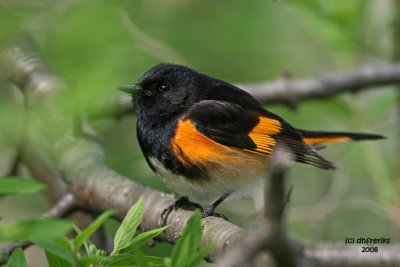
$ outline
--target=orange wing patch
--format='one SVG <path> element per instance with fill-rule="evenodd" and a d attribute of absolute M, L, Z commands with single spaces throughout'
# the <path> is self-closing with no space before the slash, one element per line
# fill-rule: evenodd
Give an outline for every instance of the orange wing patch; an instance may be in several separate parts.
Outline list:
<path fill-rule="evenodd" d="M 346 142 L 351 140 L 351 138 L 347 136 L 339 136 L 335 137 L 329 136 L 331 137 L 309 137 L 303 138 L 304 143 L 309 144 L 314 144 L 327 143 L 342 142 Z"/>
<path fill-rule="evenodd" d="M 192 121 L 188 119 L 189 120 L 179 120 L 176 129 L 175 136 L 173 137 L 171 145 L 173 150 L 180 161 L 187 165 L 198 164 L 203 164 L 209 161 L 230 161 L 235 160 L 232 156 L 232 150 L 228 147 L 218 143 L 207 137 L 198 131 Z"/>
<path fill-rule="evenodd" d="M 277 120 L 261 116 L 259 118 L 259 123 L 247 134 L 253 141 L 256 144 L 257 148 L 253 149 L 247 151 L 258 153 L 258 154 L 269 155 L 271 154 L 276 143 L 275 139 L 272 136 L 280 133 L 281 129 L 281 123 Z"/>
<path fill-rule="evenodd" d="M 174 137 L 173 136 L 171 143 L 171 147 L 178 159 L 183 163 L 187 165 L 204 164 L 207 162 L 222 162 L 230 164 L 241 164 L 253 162 L 253 157 L 246 156 L 243 150 L 223 145 L 209 138 L 198 131 L 193 123 L 190 119 L 182 120 L 182 119 L 178 121 Z M 244 151 L 250 152 L 255 154 L 270 155 L 272 152 L 276 142 L 272 135 L 278 134 L 281 130 L 281 123 L 277 120 L 259 116 L 259 122 L 248 134 L 257 147 L 253 149 L 244 149 Z"/>

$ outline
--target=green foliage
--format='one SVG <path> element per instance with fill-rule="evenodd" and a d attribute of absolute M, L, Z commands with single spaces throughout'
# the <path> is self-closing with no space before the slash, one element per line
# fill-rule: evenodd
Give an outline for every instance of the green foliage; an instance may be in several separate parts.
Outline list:
<path fill-rule="evenodd" d="M 150 265 L 149 261 L 144 255 L 140 249 L 137 249 L 135 253 L 135 258 L 138 266 L 143 267 L 150 267 Z"/>
<path fill-rule="evenodd" d="M 199 247 L 201 239 L 201 216 L 200 211 L 196 210 L 188 221 L 180 239 L 177 241 L 175 246 L 174 246 L 171 258 L 165 261 L 166 266 L 171 267 L 188 267 L 195 266 L 202 261 L 212 248 L 212 245 L 210 244 L 199 250 Z"/>
<path fill-rule="evenodd" d="M 127 252 L 133 250 L 142 246 L 160 234 L 166 229 L 170 226 L 169 225 L 167 226 L 151 230 L 141 233 L 132 239 L 121 251 L 123 251 Z"/>
<path fill-rule="evenodd" d="M 88 239 L 103 223 L 111 216 L 116 212 L 111 210 L 112 211 L 107 211 L 102 214 L 85 229 L 76 236 L 74 240 L 74 244 L 77 250 L 78 249 L 79 249 L 84 242 L 88 240 Z"/>
<path fill-rule="evenodd" d="M 123 267 L 132 266 L 145 267 L 139 264 L 143 261 L 143 257 L 147 265 L 154 266 L 163 266 L 165 261 L 161 258 L 152 256 L 140 256 L 142 261 L 136 259 L 138 257 L 135 252 L 135 254 L 121 254 L 109 256 L 102 259 L 101 262 L 102 267 Z"/>
<path fill-rule="evenodd" d="M 131 207 L 126 216 L 122 222 L 116 233 L 114 240 L 114 249 L 111 255 L 117 254 L 123 249 L 127 247 L 132 239 L 142 219 L 143 215 L 143 210 L 144 200 L 142 196 L 137 203 Z"/>
<path fill-rule="evenodd" d="M 76 266 L 75 262 L 71 264 L 71 263 L 63 259 L 62 257 L 47 250 L 46 249 L 45 254 L 49 267 L 67 267 Z"/>
<path fill-rule="evenodd" d="M 40 218 L 38 219 L 28 219 L 16 221 L 16 222 L 0 224 L 0 240 L 5 241 L 13 241 L 34 240 L 38 240 L 43 241 L 57 237 L 62 235 L 69 231 L 72 227 L 72 223 L 68 221 L 64 220 L 50 219 Z"/>
<path fill-rule="evenodd" d="M 42 190 L 46 187 L 45 185 L 35 181 L 21 179 L 17 177 L 0 177 L 0 196 L 5 195 L 24 194 L 37 192 Z"/>
<path fill-rule="evenodd" d="M 43 241 L 33 240 L 34 243 L 40 247 L 45 250 L 47 259 L 49 263 L 49 266 L 53 267 L 53 265 L 58 266 L 74 266 L 76 261 L 73 251 L 71 251 L 71 247 L 69 242 L 64 242 L 64 239 L 60 238 L 60 239 L 52 241 Z"/>
<path fill-rule="evenodd" d="M 14 250 L 10 258 L 9 258 L 7 266 L 10 267 L 27 267 L 27 265 L 23 250 L 20 248 L 16 248 L 18 249 Z"/>
<path fill-rule="evenodd" d="M 82 231 L 75 227 L 77 233 L 76 237 L 69 239 L 64 236 L 65 231 L 71 229 L 71 223 L 59 220 L 58 221 L 40 219 L 43 221 L 33 220 L 19 226 L 14 225 L 9 227 L 0 228 L 3 232 L 7 230 L 11 233 L 0 235 L 0 240 L 11 240 L 20 240 L 24 239 L 29 240 L 44 250 L 48 263 L 49 267 L 87 267 L 95 265 L 103 267 L 127 267 L 131 266 L 146 267 L 160 266 L 187 267 L 196 266 L 208 253 L 213 246 L 209 245 L 199 250 L 201 235 L 200 213 L 197 210 L 188 221 L 187 225 L 176 245 L 172 253 L 171 258 L 164 258 L 153 256 L 145 255 L 141 248 L 151 239 L 155 237 L 170 226 L 166 226 L 158 229 L 154 229 L 134 236 L 143 216 L 144 201 L 143 196 L 132 206 L 117 230 L 114 239 L 115 248 L 110 255 L 106 255 L 106 252 L 98 249 L 90 242 L 89 237 L 104 224 L 106 220 L 116 212 L 112 211 L 107 211 L 102 214 L 85 229 Z M 17 249 L 8 260 L 9 267 L 22 266 L 25 260 L 22 249 Z M 45 229 L 50 229 L 51 234 L 45 233 Z M 83 245 L 86 251 L 81 250 Z M 13 228 L 20 229 L 18 232 Z"/>

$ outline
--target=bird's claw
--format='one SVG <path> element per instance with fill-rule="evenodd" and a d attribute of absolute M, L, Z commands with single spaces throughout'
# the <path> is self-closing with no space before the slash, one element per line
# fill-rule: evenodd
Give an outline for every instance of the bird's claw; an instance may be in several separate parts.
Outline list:
<path fill-rule="evenodd" d="M 209 208 L 204 209 L 201 214 L 202 218 L 205 218 L 211 216 L 221 218 L 227 221 L 229 221 L 229 220 L 225 215 L 215 212 L 213 208 L 212 210 L 212 207 L 207 207 Z"/>
<path fill-rule="evenodd" d="M 179 208 L 187 207 L 194 208 L 199 208 L 203 213 L 203 208 L 198 204 L 189 200 L 187 196 L 183 196 L 179 198 L 176 201 L 166 208 L 163 211 L 161 215 L 162 222 L 162 226 L 165 226 L 167 223 L 168 218 L 171 212 L 176 210 Z"/>

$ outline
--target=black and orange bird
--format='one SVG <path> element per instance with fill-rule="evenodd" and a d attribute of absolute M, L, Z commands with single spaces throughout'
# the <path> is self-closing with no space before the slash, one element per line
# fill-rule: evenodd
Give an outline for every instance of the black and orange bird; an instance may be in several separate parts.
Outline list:
<path fill-rule="evenodd" d="M 214 209 L 227 197 L 242 195 L 265 178 L 268 171 L 268 161 L 279 144 L 284 145 L 291 153 L 296 162 L 308 164 L 324 169 L 335 169 L 333 164 L 316 153 L 315 144 L 341 142 L 353 140 L 370 140 L 384 138 L 380 135 L 359 133 L 311 131 L 297 129 L 277 115 L 268 111 L 253 97 L 242 89 L 223 81 L 206 75 L 184 66 L 172 64 L 160 64 L 147 71 L 136 84 L 120 86 L 119 90 L 132 94 L 137 115 L 137 135 L 140 146 L 147 162 L 153 171 L 157 173 L 165 185 L 183 197 L 164 212 L 168 213 L 182 201 L 187 200 L 211 205 L 202 212 L 203 217 L 214 215 Z"/>

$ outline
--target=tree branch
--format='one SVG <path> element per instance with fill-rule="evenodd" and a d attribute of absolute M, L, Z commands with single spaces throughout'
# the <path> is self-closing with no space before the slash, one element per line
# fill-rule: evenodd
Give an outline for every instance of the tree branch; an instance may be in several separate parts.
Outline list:
<path fill-rule="evenodd" d="M 71 190 L 76 196 L 78 205 L 82 208 L 97 211 L 102 211 L 110 209 L 118 209 L 117 218 L 122 219 L 131 206 L 142 196 L 145 198 L 144 215 L 140 228 L 144 231 L 157 228 L 162 226 L 161 214 L 163 210 L 175 201 L 175 198 L 171 195 L 159 192 L 147 187 L 138 184 L 118 174 L 104 165 L 105 159 L 101 146 L 95 142 L 89 140 L 81 139 L 75 142 L 71 147 L 64 147 L 60 154 L 59 163 L 65 178 L 71 186 Z M 236 243 L 241 236 L 242 229 L 231 223 L 216 217 L 210 217 L 203 220 L 203 236 L 202 243 L 204 246 L 215 239 L 216 245 L 209 256 L 211 261 L 215 260 L 224 250 L 227 244 Z M 172 225 L 159 237 L 169 242 L 175 243 L 191 215 L 192 211 L 180 209 L 172 212 L 169 216 L 167 223 Z"/>
<path fill-rule="evenodd" d="M 63 151 L 60 150 L 61 156 L 59 164 L 76 198 L 78 206 L 84 209 L 89 209 L 97 211 L 102 211 L 110 209 L 118 209 L 117 217 L 122 219 L 133 203 L 134 203 L 143 195 L 145 200 L 143 220 L 140 227 L 145 231 L 162 226 L 161 215 L 163 210 L 176 200 L 172 195 L 162 193 L 136 183 L 108 168 L 104 165 L 105 159 L 100 145 L 90 140 L 80 139 L 75 141 L 73 145 Z M 217 217 L 208 217 L 202 220 L 203 234 L 201 244 L 205 245 L 213 241 L 215 245 L 208 257 L 209 261 L 214 261 L 235 244 L 240 244 L 246 234 L 241 228 L 229 222 Z M 163 240 L 173 243 L 179 238 L 180 234 L 192 212 L 187 210 L 178 209 L 170 214 L 167 223 L 172 225 L 159 237 Z M 330 254 L 325 254 L 320 259 L 319 244 L 305 245 L 304 253 L 311 262 L 330 261 L 338 263 L 331 266 L 342 266 L 340 261 L 336 262 L 336 254 L 342 254 L 346 252 L 346 246 L 338 246 L 339 249 L 334 251 Z M 400 245 L 380 246 L 381 253 L 373 255 L 377 261 L 381 261 L 395 267 L 400 263 L 400 259 L 396 258 L 397 253 L 400 249 Z M 352 261 L 353 266 L 375 266 L 366 264 L 361 256 L 357 261 Z M 322 247 L 330 245 L 321 243 Z M 359 251 L 361 252 L 361 246 L 357 246 Z M 276 242 L 273 238 L 272 243 Z"/>
<path fill-rule="evenodd" d="M 251 94 L 261 102 L 267 104 L 271 103 L 295 105 L 300 102 L 308 100 L 327 98 L 339 94 L 349 92 L 356 92 L 374 87 L 400 83 L 400 63 L 387 63 L 378 65 L 366 65 L 343 71 L 329 72 L 318 76 L 291 80 L 290 78 L 284 77 L 275 81 L 241 85 L 237 85 Z"/>
<path fill-rule="evenodd" d="M 50 202 L 55 203 L 68 192 L 68 186 L 59 170 L 56 166 L 52 159 L 36 146 L 32 142 L 30 143 L 26 142 L 22 150 L 21 160 L 26 166 L 37 181 L 47 184 L 46 195 Z"/>

